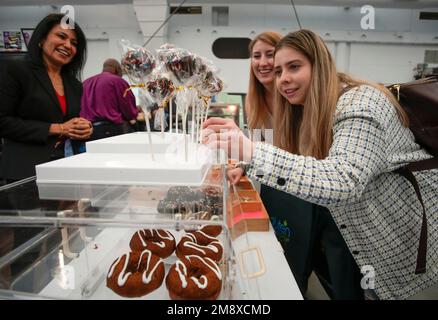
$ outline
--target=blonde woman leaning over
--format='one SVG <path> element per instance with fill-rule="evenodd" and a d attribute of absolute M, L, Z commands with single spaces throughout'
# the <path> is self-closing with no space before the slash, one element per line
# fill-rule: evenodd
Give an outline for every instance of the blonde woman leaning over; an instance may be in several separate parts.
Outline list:
<path fill-rule="evenodd" d="M 362 290 L 357 284 L 360 278 L 360 272 L 337 229 L 335 224 L 325 208 L 316 205 L 280 190 L 261 184 L 260 195 L 266 208 L 276 235 L 283 248 L 285 256 L 302 294 L 306 296 L 309 276 L 314 271 L 329 294 L 332 298 L 359 299 L 363 297 Z M 258 35 L 251 42 L 249 47 L 251 56 L 250 81 L 245 107 L 249 120 L 249 129 L 272 129 L 277 124 L 273 122 L 275 107 L 275 93 L 274 56 L 275 46 L 279 43 L 281 38 L 280 34 L 272 32 L 266 32 Z M 336 260 L 342 259 L 343 263 L 326 262 L 322 250 L 329 251 L 334 249 L 337 253 Z M 232 182 L 238 181 L 243 173 L 241 168 L 228 171 Z M 333 240 L 323 249 L 320 245 L 320 239 L 329 237 Z M 262 136 L 268 136 L 264 130 Z M 333 285 L 328 286 L 328 282 L 333 282 Z M 330 277 L 330 271 L 332 280 L 328 281 Z"/>
<path fill-rule="evenodd" d="M 326 208 L 319 206 L 267 185 L 262 184 L 260 188 L 260 195 L 270 217 L 271 222 L 277 238 L 281 245 L 291 270 L 303 296 L 306 296 L 309 277 L 313 270 L 332 299 L 363 299 L 363 292 L 359 285 L 361 274 L 334 222 Z M 270 137 L 263 129 L 276 128 L 277 123 L 273 119 L 274 111 L 279 108 L 275 104 L 275 96 L 274 51 L 281 38 L 279 34 L 271 32 L 266 32 L 254 37 L 249 46 L 251 60 L 249 89 L 245 105 L 250 129 L 262 129 L 262 137 Z M 229 170 L 228 175 L 232 183 L 236 183 L 241 177 L 244 171 L 240 168 Z M 327 261 L 324 252 L 337 252 L 333 259 Z M 323 239 L 332 239 L 325 244 Z M 302 112 L 297 107 L 297 112 Z"/>
<path fill-rule="evenodd" d="M 385 88 L 362 81 L 355 80 L 346 75 L 337 73 L 333 60 L 322 39 L 309 30 L 301 30 L 287 35 L 277 46 L 274 59 L 277 90 L 282 101 L 275 119 L 274 146 L 264 143 L 251 143 L 232 122 L 212 117 L 205 123 L 204 142 L 216 147 L 227 148 L 231 146 L 228 142 L 236 138 L 250 147 L 240 149 L 242 158 L 250 159 L 246 174 L 262 183 L 294 195 L 304 200 L 327 208 L 359 267 L 372 271 L 372 282 L 361 281 L 362 288 L 371 290 L 381 299 L 405 299 L 438 282 L 438 169 L 415 172 L 428 216 L 428 243 L 426 273 L 415 274 L 418 247 L 422 217 L 422 210 L 414 190 L 407 180 L 392 171 L 411 162 L 433 157 L 415 143 L 413 133 L 408 129 L 406 116 L 397 102 Z M 326 259 L 331 259 L 334 253 L 326 252 Z M 227 135 L 219 135 L 220 130 L 229 130 Z M 295 111 L 300 108 L 303 114 L 297 116 Z"/>

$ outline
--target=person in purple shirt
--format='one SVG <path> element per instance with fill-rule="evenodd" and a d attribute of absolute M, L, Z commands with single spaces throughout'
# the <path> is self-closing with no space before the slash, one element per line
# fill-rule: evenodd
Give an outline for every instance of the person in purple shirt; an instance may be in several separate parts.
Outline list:
<path fill-rule="evenodd" d="M 129 88 L 129 84 L 122 77 L 122 71 L 120 63 L 114 59 L 108 59 L 104 62 L 102 73 L 89 78 L 83 82 L 83 91 L 80 116 L 88 120 L 93 123 L 93 133 L 90 138 L 90 141 L 131 132 L 131 125 L 135 123 L 138 112 L 135 102 L 135 98 L 131 91 L 127 91 L 124 97 L 125 91 Z"/>

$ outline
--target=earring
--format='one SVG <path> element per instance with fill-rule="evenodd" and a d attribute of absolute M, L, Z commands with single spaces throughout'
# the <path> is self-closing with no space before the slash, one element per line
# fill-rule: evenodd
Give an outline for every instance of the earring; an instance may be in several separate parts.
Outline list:
<path fill-rule="evenodd" d="M 42 46 L 40 42 L 38 45 L 41 49 Z"/>

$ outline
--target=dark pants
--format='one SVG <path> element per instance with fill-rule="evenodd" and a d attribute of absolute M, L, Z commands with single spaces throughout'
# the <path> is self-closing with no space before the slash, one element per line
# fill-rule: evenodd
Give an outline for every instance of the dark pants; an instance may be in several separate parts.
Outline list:
<path fill-rule="evenodd" d="M 134 131 L 127 121 L 122 124 L 117 124 L 107 121 L 99 121 L 97 122 L 93 122 L 93 132 L 90 138 L 90 140 L 96 140 L 100 139 L 119 135 L 132 132 Z"/>
<path fill-rule="evenodd" d="M 262 185 L 261 190 L 261 196 L 264 204 L 269 214 L 278 239 L 282 245 L 289 265 L 293 273 L 302 294 L 306 294 L 309 275 L 314 271 L 331 299 L 363 299 L 363 291 L 360 286 L 361 273 L 335 223 L 328 209 L 324 207 L 313 204 L 281 191 Z"/>

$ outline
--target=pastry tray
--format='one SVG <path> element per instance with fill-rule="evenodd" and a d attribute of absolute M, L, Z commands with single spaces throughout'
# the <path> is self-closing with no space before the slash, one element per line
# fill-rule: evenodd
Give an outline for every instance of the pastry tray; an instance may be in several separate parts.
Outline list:
<path fill-rule="evenodd" d="M 30 267 L 12 283 L 11 292 L 19 294 L 39 296 L 39 298 L 60 299 L 103 299 L 107 300 L 116 299 L 169 299 L 168 291 L 165 284 L 165 278 L 159 288 L 141 298 L 126 298 L 118 295 L 106 286 L 106 276 L 111 265 L 118 257 L 129 251 L 129 243 L 132 236 L 141 228 L 123 227 L 113 227 L 97 228 L 89 226 L 72 229 L 68 228 L 68 244 L 65 242 L 55 247 L 39 261 Z M 224 257 L 220 265 L 222 273 L 222 287 L 219 299 L 231 299 L 234 274 L 230 249 L 223 232 L 219 237 L 224 247 Z M 171 265 L 177 261 L 175 252 L 169 257 L 164 259 L 166 276 Z M 48 280 L 47 284 L 39 290 L 32 286 L 38 276 Z M 173 234 L 177 244 L 185 231 L 168 230 Z M 96 237 L 89 237 L 87 233 L 92 234 L 94 230 Z M 63 227 L 63 233 L 67 230 Z"/>

